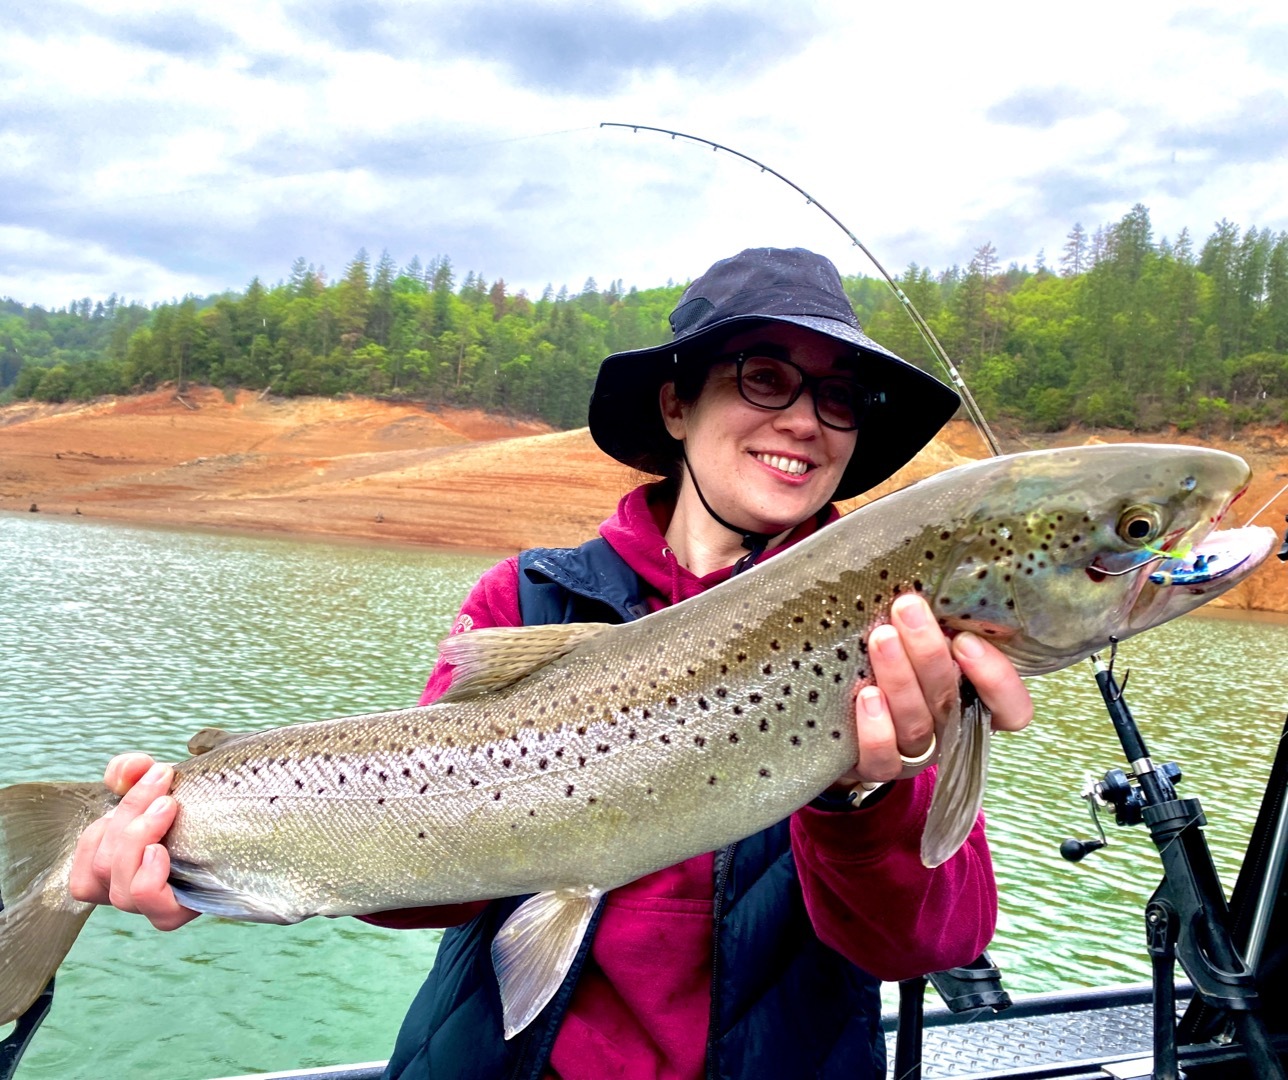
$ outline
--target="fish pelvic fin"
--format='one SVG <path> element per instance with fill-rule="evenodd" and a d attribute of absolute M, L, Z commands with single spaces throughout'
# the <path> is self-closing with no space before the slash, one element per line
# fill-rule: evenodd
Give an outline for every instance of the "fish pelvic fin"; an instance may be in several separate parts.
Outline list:
<path fill-rule="evenodd" d="M 0 790 L 0 919 L 0 1026 L 16 1019 L 37 999 L 71 947 L 95 905 L 73 899 L 69 890 L 71 864 L 79 834 L 87 825 L 115 805 L 117 798 L 102 784 L 27 783 Z"/>
<path fill-rule="evenodd" d="M 575 623 L 523 627 L 487 628 L 451 635 L 439 644 L 439 659 L 451 664 L 454 669 L 453 681 L 447 692 L 436 700 L 440 702 L 459 701 L 480 693 L 498 690 L 516 682 L 614 627 L 603 623 Z"/>
<path fill-rule="evenodd" d="M 602 890 L 591 886 L 542 892 L 529 898 L 502 925 L 492 944 L 493 965 L 497 976 L 503 1010 L 504 1036 L 507 1040 L 523 1031 L 550 1001 L 564 981 L 579 949 L 587 928 L 604 894 Z"/>
<path fill-rule="evenodd" d="M 921 843 L 921 858 L 924 865 L 931 868 L 941 865 L 959 850 L 970 834 L 981 810 L 986 782 L 991 735 L 991 714 L 968 684 L 963 684 L 963 701 L 956 714 L 946 726 L 932 801 Z"/>

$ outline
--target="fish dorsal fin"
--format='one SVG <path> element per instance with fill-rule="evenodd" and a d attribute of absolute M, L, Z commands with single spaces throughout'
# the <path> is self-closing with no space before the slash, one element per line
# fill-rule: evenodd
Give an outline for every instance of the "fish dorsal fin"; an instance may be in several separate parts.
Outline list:
<path fill-rule="evenodd" d="M 508 1041 L 529 1025 L 554 996 L 566 977 L 603 893 L 600 889 L 588 886 L 543 892 L 531 897 L 512 913 L 499 930 L 492 944 L 493 965 L 497 976 L 503 1010 L 504 1036 Z"/>
<path fill-rule="evenodd" d="M 437 700 L 444 702 L 460 700 L 480 693 L 502 689 L 546 665 L 613 627 L 603 623 L 579 623 L 506 628 L 486 628 L 453 635 L 439 644 L 439 658 L 454 666 L 454 678 L 449 690 Z"/>

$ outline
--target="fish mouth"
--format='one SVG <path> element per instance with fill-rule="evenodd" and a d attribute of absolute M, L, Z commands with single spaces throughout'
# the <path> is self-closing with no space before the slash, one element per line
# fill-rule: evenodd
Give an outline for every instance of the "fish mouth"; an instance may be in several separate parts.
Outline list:
<path fill-rule="evenodd" d="M 1190 587 L 1220 584 L 1226 588 L 1235 583 L 1226 581 L 1233 575 L 1242 581 L 1267 557 L 1279 538 L 1275 531 L 1266 527 L 1249 526 L 1213 532 L 1196 545 L 1185 557 L 1165 560 L 1147 578 L 1153 585 L 1169 587 Z"/>

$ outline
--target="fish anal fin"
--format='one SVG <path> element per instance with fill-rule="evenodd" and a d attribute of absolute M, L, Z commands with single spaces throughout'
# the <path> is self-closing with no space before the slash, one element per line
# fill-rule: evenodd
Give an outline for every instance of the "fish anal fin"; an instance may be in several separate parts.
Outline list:
<path fill-rule="evenodd" d="M 505 1039 L 510 1039 L 526 1028 L 549 1002 L 566 978 L 593 915 L 604 893 L 593 886 L 543 892 L 529 898 L 502 925 L 492 943 L 492 956 L 502 1002 Z"/>
<path fill-rule="evenodd" d="M 932 868 L 940 865 L 957 852 L 967 839 L 981 810 L 986 781 L 991 735 L 991 714 L 971 688 L 963 688 L 963 705 L 946 726 L 940 746 L 940 757 L 934 792 L 921 843 L 921 858 L 924 865 Z"/>
<path fill-rule="evenodd" d="M 183 861 L 171 855 L 169 882 L 178 902 L 195 911 L 236 920 L 280 924 L 292 924 L 308 917 L 311 912 L 300 912 L 274 906 L 268 899 L 231 888 L 205 867 Z"/>
<path fill-rule="evenodd" d="M 437 700 L 444 702 L 466 699 L 480 693 L 502 689 L 570 652 L 586 642 L 613 628 L 609 623 L 577 623 L 524 627 L 486 628 L 452 635 L 439 644 L 439 659 L 452 665 L 454 672 L 451 687 Z"/>

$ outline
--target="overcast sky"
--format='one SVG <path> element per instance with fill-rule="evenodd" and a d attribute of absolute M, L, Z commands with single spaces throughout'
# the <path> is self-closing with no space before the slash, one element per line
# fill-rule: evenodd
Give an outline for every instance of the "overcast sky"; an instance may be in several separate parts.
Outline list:
<path fill-rule="evenodd" d="M 281 281 L 298 255 L 339 277 L 360 247 L 404 263 L 449 255 L 460 279 L 470 270 L 537 294 L 548 283 L 578 291 L 587 277 L 645 288 L 695 276 L 714 260 L 751 245 L 804 245 L 829 254 L 845 273 L 875 272 L 839 230 L 786 186 L 734 157 L 660 135 L 598 127 L 609 120 L 673 128 L 731 146 L 786 174 L 844 221 L 887 267 L 963 265 L 988 240 L 1005 262 L 1056 264 L 1069 228 L 1117 221 L 1137 201 L 1149 207 L 1157 239 L 1188 227 L 1200 243 L 1222 216 L 1243 227 L 1288 228 L 1288 4 L 1223 2 L 938 3 L 758 2 L 416 0 L 226 0 L 222 3 L 6 0 L 0 47 L 0 295 L 52 307 L 112 293 L 148 302 Z"/>

